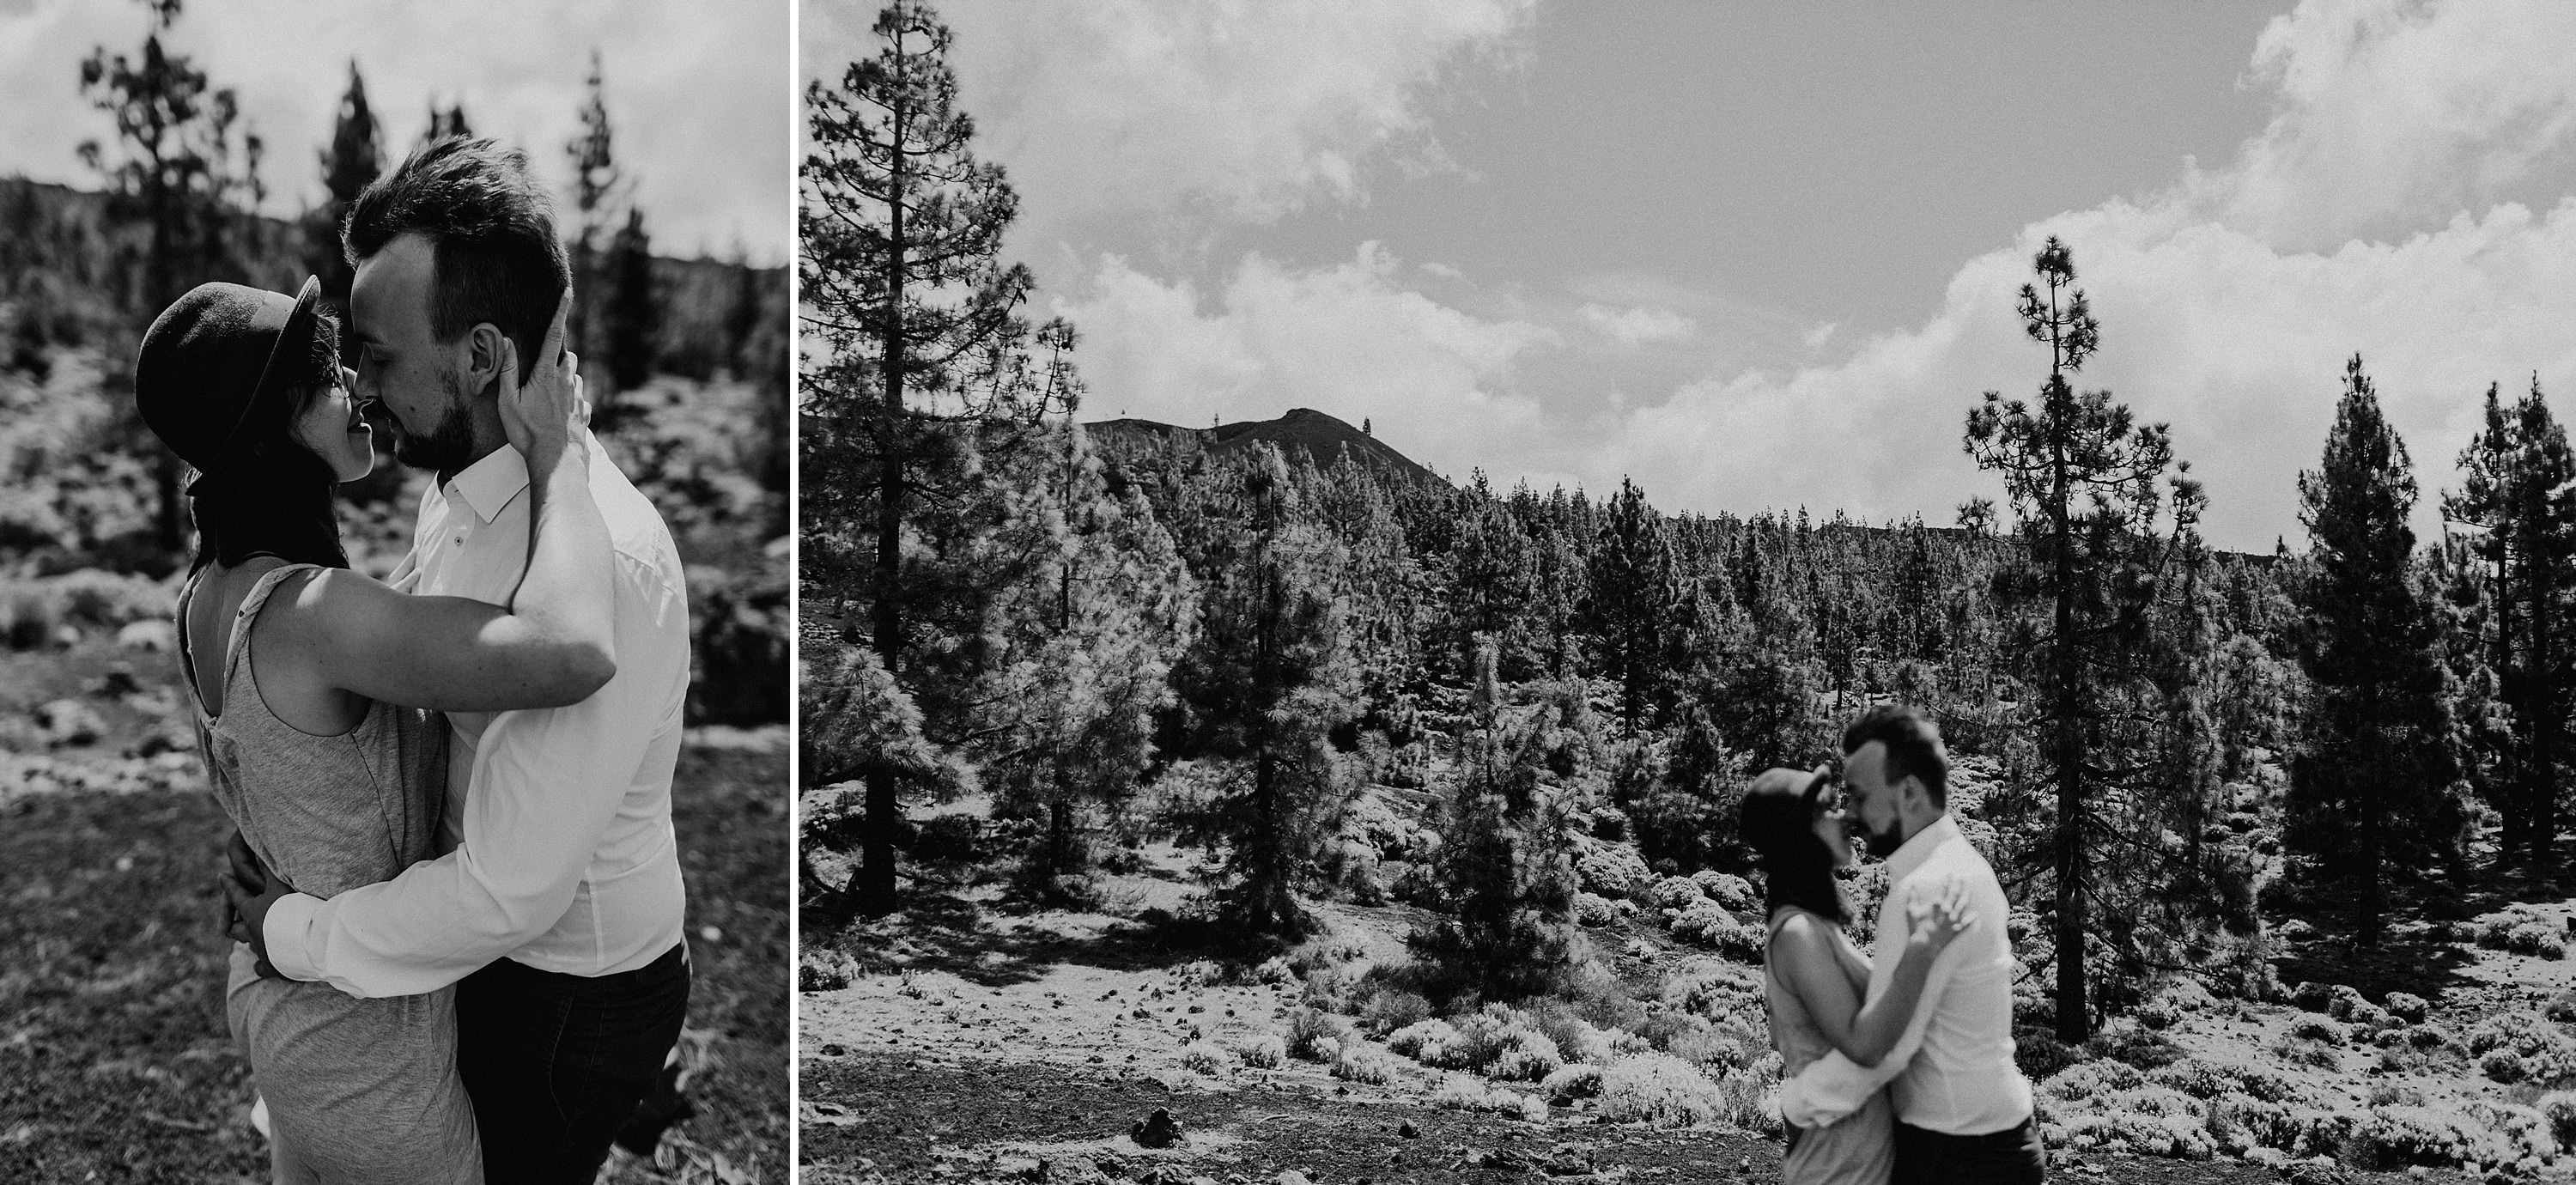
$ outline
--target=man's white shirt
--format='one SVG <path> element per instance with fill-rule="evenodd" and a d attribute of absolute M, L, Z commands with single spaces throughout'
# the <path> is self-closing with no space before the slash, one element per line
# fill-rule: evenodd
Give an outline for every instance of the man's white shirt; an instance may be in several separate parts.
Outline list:
<path fill-rule="evenodd" d="M 1880 1086 L 1888 1084 L 1896 1118 L 1919 1129 L 1954 1135 L 1981 1135 L 2010 1129 L 2033 1116 L 2032 1089 L 2013 1061 L 2010 988 L 2017 968 L 2007 932 L 2010 905 L 1990 867 L 1946 813 L 1902 845 L 1888 860 L 1890 888 L 1879 912 L 1865 1006 L 1886 993 L 1909 938 L 1911 903 L 1934 898 L 1951 883 L 1966 885 L 1965 905 L 1977 920 L 1936 958 L 1914 1012 L 1896 1046 L 1873 1068 L 1861 1068 L 1837 1050 L 1815 1061 L 1781 1086 L 1780 1103 L 1784 1120 L 1805 1129 L 1825 1126 L 1859 1109 Z"/>
<path fill-rule="evenodd" d="M 669 808 L 690 668 L 685 574 L 663 521 L 592 440 L 589 483 L 608 526 L 614 549 L 616 675 L 596 695 L 565 708 L 450 714 L 449 768 L 437 856 L 394 877 L 322 900 L 296 893 L 277 902 L 263 926 L 271 962 L 290 979 L 321 981 L 361 998 L 419 994 L 449 985 L 501 956 L 546 971 L 596 977 L 646 966 L 682 940 L 684 897 Z M 530 537 L 529 475 L 522 454 L 505 444 L 423 496 L 412 549 L 389 580 L 400 591 L 507 604 L 524 571 Z"/>

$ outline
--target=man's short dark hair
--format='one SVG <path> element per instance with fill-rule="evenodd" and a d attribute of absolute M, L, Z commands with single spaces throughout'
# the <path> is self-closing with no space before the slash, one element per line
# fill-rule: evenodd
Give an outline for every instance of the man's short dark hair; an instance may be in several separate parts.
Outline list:
<path fill-rule="evenodd" d="M 1914 707 L 1883 703 L 1870 709 L 1846 728 L 1841 746 L 1846 756 L 1874 741 L 1884 744 L 1886 780 L 1892 785 L 1911 775 L 1919 780 L 1936 806 L 1946 807 L 1947 759 L 1936 724 Z"/>
<path fill-rule="evenodd" d="M 432 245 L 431 331 L 438 340 L 450 343 L 479 323 L 491 322 L 518 346 L 523 381 L 540 361 L 537 355 L 570 275 L 566 253 L 555 231 L 552 201 L 532 177 L 525 154 L 487 139 L 452 137 L 418 148 L 391 171 L 370 184 L 351 205 L 343 231 L 346 254 L 353 267 L 404 234 L 419 234 Z"/>

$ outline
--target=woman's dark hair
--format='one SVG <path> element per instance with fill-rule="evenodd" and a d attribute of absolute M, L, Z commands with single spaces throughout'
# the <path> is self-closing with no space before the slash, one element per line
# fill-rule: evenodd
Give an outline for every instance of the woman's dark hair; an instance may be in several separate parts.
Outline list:
<path fill-rule="evenodd" d="M 286 399 L 277 400 L 256 420 L 242 424 L 233 456 L 217 472 L 201 476 L 187 488 L 200 541 L 191 569 L 218 562 L 229 568 L 261 554 L 334 568 L 349 568 L 335 511 L 336 475 L 329 463 L 290 436 L 292 425 L 316 397 L 340 382 L 337 321 L 327 309 L 316 309 L 311 342 L 300 357 Z"/>
<path fill-rule="evenodd" d="M 1766 914 L 1783 906 L 1799 906 L 1840 924 L 1849 922 L 1853 915 L 1834 875 L 1836 857 L 1814 830 L 1820 794 L 1831 781 L 1830 775 L 1774 767 L 1756 777 L 1740 800 L 1739 835 L 1758 854 L 1765 879 Z"/>

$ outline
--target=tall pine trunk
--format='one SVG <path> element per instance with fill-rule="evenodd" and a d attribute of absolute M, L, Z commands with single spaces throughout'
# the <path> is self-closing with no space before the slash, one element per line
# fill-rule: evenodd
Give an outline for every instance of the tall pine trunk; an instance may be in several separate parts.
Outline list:
<path fill-rule="evenodd" d="M 2072 1045 L 2089 1039 L 2090 1031 L 2085 962 L 2086 906 L 2081 889 L 2084 870 L 2084 849 L 2082 833 L 2084 748 L 2081 717 L 2080 656 L 2075 648 L 2073 566 L 2067 462 L 2062 441 L 2053 447 L 2054 484 L 2051 511 L 2055 536 L 2055 650 L 2056 684 L 2057 832 L 2055 839 L 2056 916 L 2056 1033 L 2060 1040 Z"/>
<path fill-rule="evenodd" d="M 905 277 L 905 156 L 906 114 L 899 109 L 893 115 L 892 153 L 888 179 L 890 217 L 883 319 L 881 402 L 875 427 L 882 466 L 875 560 L 876 598 L 873 608 L 873 644 L 887 674 L 899 678 L 902 669 L 901 550 L 906 475 L 902 458 L 905 376 L 902 306 Z M 859 870 L 854 871 L 852 889 L 857 911 L 871 917 L 883 917 L 898 908 L 894 841 L 901 817 L 898 780 L 890 773 L 876 772 L 867 777 L 867 825 Z"/>

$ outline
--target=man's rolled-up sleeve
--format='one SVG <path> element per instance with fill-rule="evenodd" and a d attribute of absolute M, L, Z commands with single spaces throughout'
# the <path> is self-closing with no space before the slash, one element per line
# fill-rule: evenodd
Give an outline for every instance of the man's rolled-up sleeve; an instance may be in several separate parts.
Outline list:
<path fill-rule="evenodd" d="M 685 639 L 685 610 L 621 555 L 615 639 L 620 669 L 601 691 L 574 706 L 498 713 L 476 745 L 457 849 L 440 858 L 415 864 L 392 880 L 356 887 L 324 901 L 296 893 L 278 901 L 263 926 L 272 964 L 287 978 L 323 982 L 360 999 L 423 993 L 446 986 L 545 933 L 570 909 L 599 842 L 618 812 L 654 735 L 673 711 L 666 630 L 675 612 Z"/>

